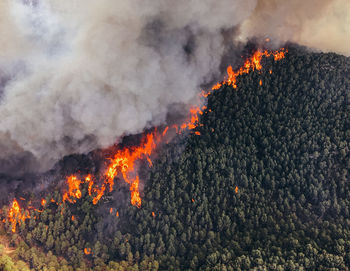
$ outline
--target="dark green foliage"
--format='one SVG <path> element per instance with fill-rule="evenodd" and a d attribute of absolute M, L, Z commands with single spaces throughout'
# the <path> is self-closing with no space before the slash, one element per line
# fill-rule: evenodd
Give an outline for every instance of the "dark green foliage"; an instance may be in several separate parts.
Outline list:
<path fill-rule="evenodd" d="M 131 223 L 137 227 L 130 242 L 134 251 L 141 251 L 141 255 L 156 255 L 160 262 L 161 269 L 183 269 L 234 270 L 255 268 L 273 270 L 296 270 L 302 268 L 309 270 L 345 270 L 350 264 L 350 229 L 349 208 L 350 204 L 349 177 L 350 156 L 349 103 L 350 98 L 349 59 L 332 54 L 305 54 L 291 51 L 285 60 L 275 63 L 269 59 L 265 61 L 265 69 L 260 73 L 256 71 L 238 79 L 238 88 L 224 87 L 209 98 L 208 107 L 201 120 L 202 125 L 197 128 L 202 136 L 191 136 L 184 151 L 174 163 L 167 149 L 156 162 L 146 187 L 143 208 Z M 151 210 L 157 214 L 155 218 L 150 216 Z M 264 85 L 258 86 L 261 78 Z M 269 74 L 270 67 L 274 73 Z M 236 195 L 235 186 L 239 188 Z"/>
<path fill-rule="evenodd" d="M 185 144 L 185 149 L 179 154 L 177 149 L 180 145 L 171 143 L 162 150 L 146 180 L 141 210 L 131 206 L 120 211 L 120 217 L 114 219 L 119 228 L 112 236 L 104 232 L 101 222 L 107 214 L 96 211 L 89 198 L 83 198 L 77 204 L 61 209 L 53 204 L 40 216 L 40 220 L 29 221 L 20 233 L 26 243 L 20 246 L 20 258 L 29 263 L 36 270 L 41 270 L 43 261 L 36 261 L 28 245 L 35 245 L 58 256 L 63 255 L 72 267 L 90 266 L 97 270 L 217 270 L 347 270 L 350 265 L 350 173 L 350 124 L 350 59 L 338 55 L 307 53 L 291 49 L 285 60 L 275 62 L 271 59 L 264 59 L 264 69 L 239 77 L 236 90 L 226 86 L 209 97 L 208 107 L 201 118 L 197 129 L 202 135 L 191 134 Z M 83 247 L 91 247 L 94 255 L 84 256 Z M 49 252 L 52 258 L 53 266 L 59 260 Z M 72 213 L 78 218 L 71 222 Z"/>

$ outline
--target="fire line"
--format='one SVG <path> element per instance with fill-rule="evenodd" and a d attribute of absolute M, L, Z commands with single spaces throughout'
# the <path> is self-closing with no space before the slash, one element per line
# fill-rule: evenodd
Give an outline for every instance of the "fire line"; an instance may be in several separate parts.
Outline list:
<path fill-rule="evenodd" d="M 136 168 L 137 161 L 145 159 L 148 161 L 150 168 L 152 165 L 151 156 L 159 143 L 162 143 L 164 138 L 171 129 L 175 129 L 176 133 L 180 133 L 186 130 L 192 130 L 197 127 L 200 117 L 208 107 L 204 106 L 199 107 L 197 106 L 191 108 L 189 112 L 189 118 L 181 124 L 166 127 L 160 132 L 156 129 L 145 135 L 138 146 L 125 147 L 116 151 L 113 157 L 109 159 L 109 163 L 107 168 L 103 174 L 97 178 L 91 174 L 88 175 L 84 178 L 79 178 L 78 175 L 72 175 L 67 177 L 66 182 L 67 187 L 62 196 L 62 205 L 67 201 L 72 204 L 82 197 L 82 185 L 87 183 L 88 189 L 88 193 L 92 198 L 92 203 L 96 205 L 107 191 L 112 192 L 113 190 L 115 178 L 120 175 L 125 182 L 130 184 L 131 204 L 139 208 L 141 207 L 142 201 L 140 193 L 140 180 Z M 214 85 L 209 91 L 202 91 L 199 98 L 206 98 L 224 85 L 232 86 L 235 90 L 237 87 L 237 77 L 248 73 L 255 70 L 262 70 L 262 65 L 261 60 L 265 57 L 273 57 L 275 61 L 283 59 L 288 50 L 283 48 L 277 51 L 256 51 L 251 57 L 247 59 L 242 67 L 234 71 L 231 65 L 227 69 L 227 79 Z M 21 208 L 17 200 L 14 199 L 8 212 L 7 220 L 11 225 L 12 232 L 16 232 L 16 225 L 24 223 L 26 219 L 30 218 L 29 211 Z M 27 209 L 33 209 L 39 213 L 44 210 L 35 209 L 29 202 Z M 44 209 L 47 204 L 46 199 L 41 199 L 41 207 Z M 90 248 L 85 248 L 84 251 L 87 256 L 92 253 Z M 195 131 L 194 135 L 200 135 L 200 131 Z M 238 188 L 236 185 L 234 193 L 238 193 Z M 73 222 L 77 218 L 72 215 Z M 59 205 L 55 200 L 50 201 Z M 115 217 L 119 217 L 118 210 Z M 262 85 L 261 79 L 258 85 Z M 24 202 L 25 198 L 19 198 Z M 269 70 L 270 75 L 273 70 Z M 193 198 L 191 202 L 196 202 Z M 151 216 L 155 216 L 154 211 Z M 109 212 L 112 213 L 112 207 Z"/>

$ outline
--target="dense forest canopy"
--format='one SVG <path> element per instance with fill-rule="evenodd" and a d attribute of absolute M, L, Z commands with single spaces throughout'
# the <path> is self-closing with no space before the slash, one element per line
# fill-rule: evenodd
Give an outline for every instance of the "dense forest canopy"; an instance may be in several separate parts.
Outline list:
<path fill-rule="evenodd" d="M 12 234 L 10 225 L 5 225 L 3 232 L 7 231 L 11 245 L 17 247 L 15 252 L 7 253 L 5 248 L 0 248 L 0 267 L 5 270 L 115 270 L 348 270 L 350 265 L 350 172 L 350 69 L 350 59 L 331 53 L 311 53 L 300 49 L 290 48 L 286 58 L 276 63 L 271 57 L 263 60 L 263 69 L 238 77 L 236 89 L 225 85 L 208 97 L 208 105 L 196 128 L 188 137 L 180 135 L 160 150 L 151 170 L 146 170 L 141 209 L 131 205 L 119 209 L 106 207 L 109 203 L 108 194 L 97 206 L 93 205 L 85 187 L 81 198 L 74 204 L 57 205 L 48 201 L 53 197 L 57 203 L 62 200 L 59 192 L 47 196 L 48 206 L 43 212 L 21 224 L 16 234 Z"/>

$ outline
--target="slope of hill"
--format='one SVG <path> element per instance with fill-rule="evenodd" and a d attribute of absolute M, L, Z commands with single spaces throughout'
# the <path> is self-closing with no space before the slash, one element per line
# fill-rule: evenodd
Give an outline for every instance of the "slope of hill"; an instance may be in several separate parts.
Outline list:
<path fill-rule="evenodd" d="M 201 135 L 192 134 L 186 139 L 178 139 L 164 147 L 146 177 L 142 207 L 129 206 L 109 212 L 104 206 L 109 202 L 101 202 L 96 208 L 87 199 L 86 187 L 83 196 L 74 206 L 62 208 L 52 204 L 40 216 L 38 220 L 31 219 L 20 227 L 18 236 L 12 241 L 18 245 L 18 258 L 23 260 L 36 270 L 87 270 L 91 267 L 95 270 L 308 270 L 347 270 L 350 265 L 350 156 L 349 152 L 350 136 L 350 59 L 334 54 L 311 53 L 291 48 L 286 58 L 278 62 L 264 58 L 264 69 L 238 77 L 237 89 L 225 86 L 208 97 L 208 107 L 200 119 L 200 124 L 196 129 Z M 59 202 L 61 197 L 56 193 L 55 200 Z"/>

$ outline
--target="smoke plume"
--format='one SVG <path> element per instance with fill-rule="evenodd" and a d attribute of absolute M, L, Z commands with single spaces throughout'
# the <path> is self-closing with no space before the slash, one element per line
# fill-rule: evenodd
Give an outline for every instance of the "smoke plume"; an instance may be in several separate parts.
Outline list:
<path fill-rule="evenodd" d="M 218 75 L 221 61 L 229 42 L 244 41 L 252 37 L 272 37 L 275 43 L 289 40 L 324 50 L 333 50 L 345 54 L 350 52 L 345 46 L 349 38 L 348 15 L 349 5 L 343 0 L 325 1 L 239 0 L 195 0 L 189 1 L 147 0 L 114 1 L 110 0 L 3 0 L 0 5 L 0 41 L 2 45 L 0 58 L 0 171 L 17 171 L 19 166 L 27 170 L 45 170 L 63 156 L 73 153 L 82 153 L 116 143 L 124 135 L 139 133 L 146 128 L 164 123 L 170 108 L 176 108 L 177 104 L 194 104 L 201 85 L 211 82 Z M 226 33 L 234 33 L 229 39 Z M 337 14 L 340 5 L 342 12 Z"/>
<path fill-rule="evenodd" d="M 253 36 L 260 37 L 270 38 L 274 45 L 278 46 L 288 41 L 326 52 L 334 52 L 348 56 L 350 56 L 350 1 L 346 0 L 293 0 L 289 1 L 279 0 L 263 0 L 258 1 L 253 13 L 241 24 L 241 40 L 246 40 Z"/>

